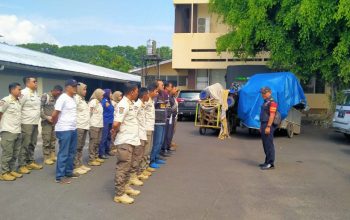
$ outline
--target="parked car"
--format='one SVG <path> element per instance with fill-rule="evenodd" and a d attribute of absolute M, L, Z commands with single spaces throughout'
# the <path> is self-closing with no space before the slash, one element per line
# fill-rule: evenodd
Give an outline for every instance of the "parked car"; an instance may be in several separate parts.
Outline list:
<path fill-rule="evenodd" d="M 178 119 L 181 120 L 185 117 L 194 117 L 196 112 L 196 106 L 200 97 L 200 90 L 181 90 L 177 99 L 178 103 Z"/>
<path fill-rule="evenodd" d="M 337 132 L 343 133 L 346 137 L 350 139 L 350 90 L 345 90 L 344 93 L 345 97 L 343 102 L 338 104 L 336 107 L 336 110 L 334 115 L 332 127 Z"/>

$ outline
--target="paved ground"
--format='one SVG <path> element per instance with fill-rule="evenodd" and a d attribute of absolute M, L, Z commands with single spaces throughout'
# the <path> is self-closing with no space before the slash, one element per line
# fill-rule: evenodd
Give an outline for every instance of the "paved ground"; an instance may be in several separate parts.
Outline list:
<path fill-rule="evenodd" d="M 8 220 L 33 219 L 94 219 L 241 219 L 350 219 L 350 144 L 342 135 L 326 130 L 304 127 L 303 134 L 290 139 L 282 136 L 276 137 L 277 153 L 277 169 L 273 171 L 260 171 L 256 165 L 263 160 L 263 153 L 259 137 L 248 135 L 246 130 L 241 130 L 229 140 L 219 141 L 214 135 L 200 136 L 191 122 L 180 122 L 176 138 L 179 148 L 175 156 L 168 160 L 168 164 L 153 175 L 141 189 L 142 193 L 131 206 L 119 205 L 112 202 L 114 189 L 113 179 L 115 159 L 109 159 L 105 165 L 76 180 L 70 185 L 59 185 L 54 182 L 54 167 L 45 167 L 43 171 L 35 171 L 14 183 L 0 182 L 0 219 Z M 38 149 L 37 155 L 39 158 L 41 149 Z"/>

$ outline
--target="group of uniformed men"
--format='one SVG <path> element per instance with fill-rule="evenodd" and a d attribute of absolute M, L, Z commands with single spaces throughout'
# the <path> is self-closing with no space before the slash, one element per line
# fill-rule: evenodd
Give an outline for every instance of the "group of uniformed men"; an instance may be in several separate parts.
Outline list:
<path fill-rule="evenodd" d="M 82 161 L 82 154 L 87 134 L 89 134 L 89 166 L 99 166 L 110 156 L 115 154 L 117 158 L 115 181 L 115 193 L 114 201 L 118 203 L 130 204 L 135 201 L 131 196 L 137 196 L 141 191 L 132 188 L 131 185 L 139 186 L 144 185 L 142 181 L 148 179 L 157 168 L 166 163 L 166 158 L 172 155 L 175 146 L 172 140 L 175 130 L 177 111 L 176 95 L 178 91 L 170 82 L 163 83 L 160 79 L 145 88 L 138 88 L 137 84 L 127 83 L 125 87 L 124 96 L 118 91 L 112 94 L 110 90 L 96 89 L 89 101 L 85 100 L 87 86 L 74 80 L 67 80 L 65 87 L 65 94 L 61 95 L 64 89 L 60 86 L 55 86 L 51 92 L 43 94 L 40 99 L 37 92 L 37 79 L 33 77 L 25 77 L 23 81 L 26 87 L 22 91 L 20 83 L 10 83 L 9 88 L 9 96 L 3 98 L 0 102 L 0 120 L 2 153 L 1 160 L 1 172 L 0 179 L 6 181 L 13 181 L 34 170 L 41 170 L 43 166 L 34 161 L 34 152 L 37 144 L 38 126 L 41 117 L 44 163 L 48 165 L 56 163 L 56 183 L 69 184 L 71 178 L 75 178 L 90 171 L 90 167 L 84 165 Z M 56 134 L 59 140 L 59 148 L 58 159 L 55 152 Z M 66 109 L 71 97 L 74 102 L 70 104 L 75 109 Z M 66 143 L 68 133 L 72 141 Z M 64 131 L 67 124 L 73 127 Z M 74 167 L 74 170 L 70 171 L 70 166 Z M 18 167 L 15 166 L 18 158 Z"/>

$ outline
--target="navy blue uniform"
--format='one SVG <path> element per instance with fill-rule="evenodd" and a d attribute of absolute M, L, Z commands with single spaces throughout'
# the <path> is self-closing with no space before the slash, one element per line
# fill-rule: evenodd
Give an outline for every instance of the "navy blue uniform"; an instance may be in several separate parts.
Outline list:
<path fill-rule="evenodd" d="M 276 126 L 272 124 L 270 128 L 270 134 L 268 135 L 265 134 L 265 130 L 268 124 L 269 118 L 271 113 L 275 113 L 277 110 L 277 103 L 272 100 L 274 99 L 270 98 L 266 99 L 261 107 L 260 119 L 261 125 L 260 130 L 261 128 L 261 135 L 264 151 L 266 156 L 265 159 L 265 164 L 269 164 L 274 165 L 275 159 L 275 149 L 273 141 L 274 136 L 274 132 L 276 128 Z"/>

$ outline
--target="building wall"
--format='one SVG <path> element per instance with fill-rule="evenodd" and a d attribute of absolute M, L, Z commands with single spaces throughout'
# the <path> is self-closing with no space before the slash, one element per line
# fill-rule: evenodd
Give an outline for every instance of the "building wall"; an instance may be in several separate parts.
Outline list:
<path fill-rule="evenodd" d="M 40 95 L 51 90 L 55 85 L 59 85 L 64 86 L 65 78 L 58 76 L 54 77 L 45 75 L 46 74 L 38 74 L 32 73 L 29 71 L 23 72 L 19 70 L 10 70 L 6 69 L 8 70 L 2 71 L 0 73 L 0 96 L 1 98 L 8 95 L 8 86 L 10 83 L 17 82 L 21 84 L 22 88 L 25 88 L 25 84 L 23 82 L 23 77 L 26 76 L 33 76 L 37 77 L 38 83 L 38 94 Z"/>
<path fill-rule="evenodd" d="M 188 71 L 186 70 L 176 70 L 172 68 L 172 64 L 170 61 L 169 63 L 161 64 L 160 67 L 160 79 L 164 80 L 165 81 L 171 81 L 175 83 L 179 88 L 180 89 L 187 89 L 188 83 Z M 159 78 L 158 75 L 158 71 L 156 66 L 152 66 L 148 68 L 147 68 L 145 72 L 144 73 L 146 72 L 148 77 L 152 77 L 145 81 L 149 82 L 147 81 L 152 81 Z M 132 72 L 135 73 L 142 74 L 142 70 L 137 70 L 139 71 Z M 183 82 L 184 83 L 180 84 L 180 79 L 182 83 Z"/>

